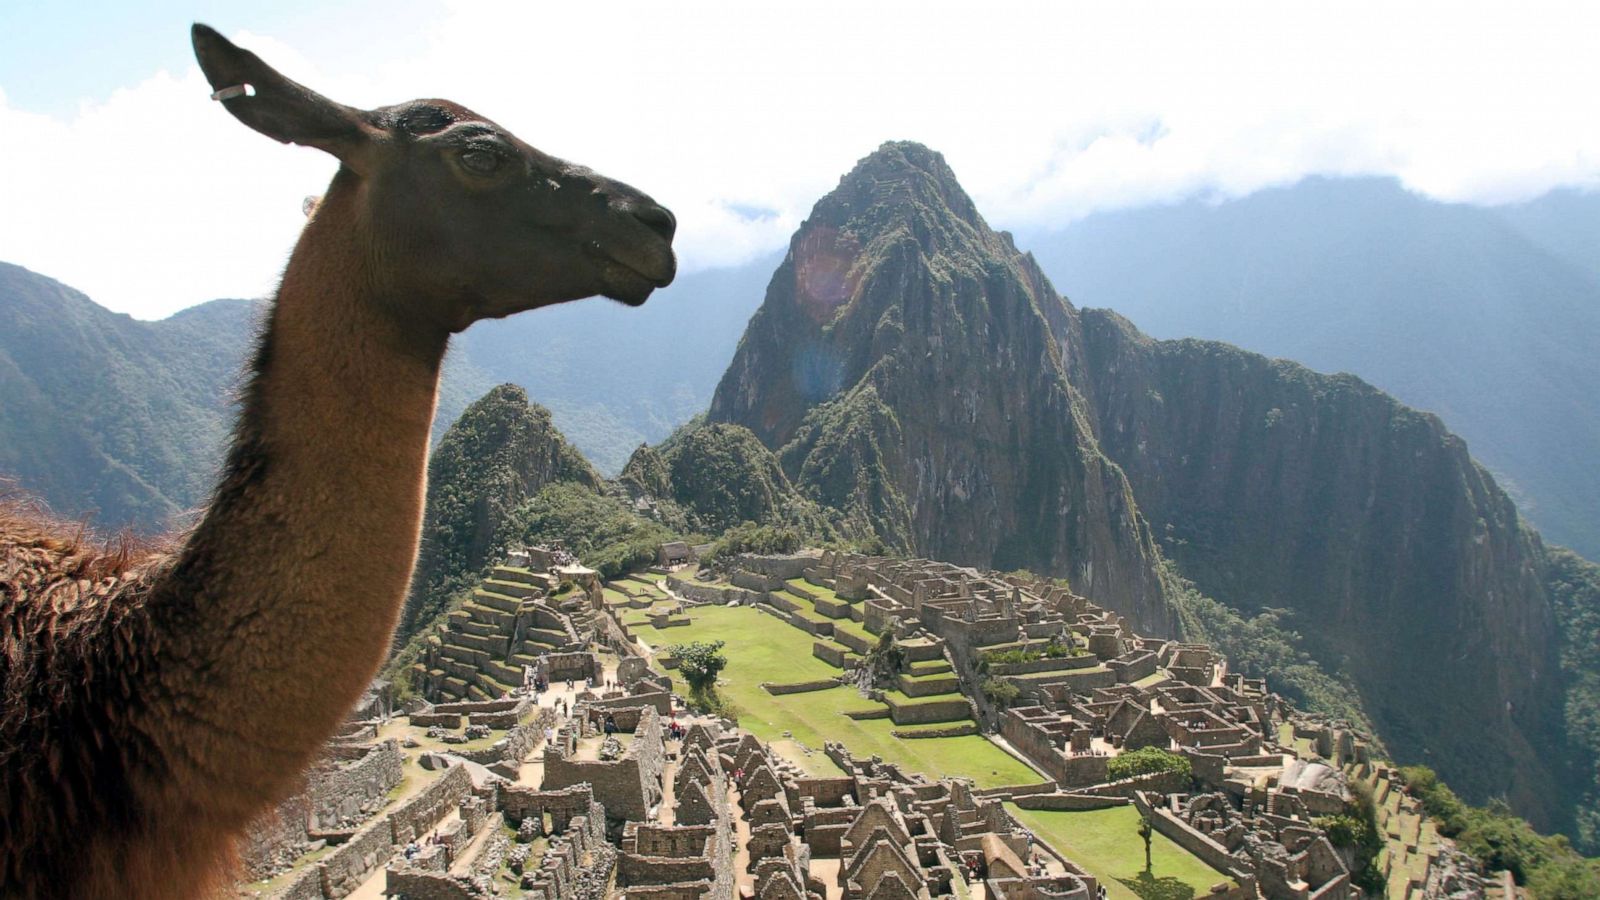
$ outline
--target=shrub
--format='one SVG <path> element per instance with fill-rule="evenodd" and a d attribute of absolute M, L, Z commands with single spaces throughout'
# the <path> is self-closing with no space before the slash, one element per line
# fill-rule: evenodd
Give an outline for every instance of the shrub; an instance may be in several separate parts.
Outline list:
<path fill-rule="evenodd" d="M 1187 778 L 1192 776 L 1191 762 L 1184 756 L 1155 747 L 1147 747 L 1124 753 L 1110 759 L 1108 766 L 1108 776 L 1113 782 L 1144 775 L 1171 772 Z"/>
<path fill-rule="evenodd" d="M 988 678 L 981 684 L 981 690 L 985 697 L 997 706 L 1003 708 L 1007 707 L 1017 699 L 1020 694 L 1020 690 L 1014 683 L 996 678 Z"/>

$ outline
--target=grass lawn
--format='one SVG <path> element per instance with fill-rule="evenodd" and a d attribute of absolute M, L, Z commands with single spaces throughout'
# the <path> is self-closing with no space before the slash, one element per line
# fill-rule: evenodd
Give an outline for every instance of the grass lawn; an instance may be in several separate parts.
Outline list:
<path fill-rule="evenodd" d="M 633 629 L 636 636 L 654 647 L 692 641 L 724 641 L 729 664 L 723 673 L 722 695 L 739 708 L 740 725 L 764 741 L 780 743 L 783 731 L 790 731 L 794 739 L 819 752 L 805 762 L 815 763 L 825 740 L 840 740 L 858 757 L 876 754 L 911 771 L 933 776 L 964 775 L 973 778 L 979 787 L 1038 783 L 1043 777 L 981 736 L 900 740 L 889 733 L 896 727 L 889 719 L 851 720 L 840 711 L 882 706 L 862 698 L 853 688 L 843 686 L 820 691 L 778 696 L 769 695 L 759 687 L 761 682 L 792 683 L 837 677 L 839 670 L 810 655 L 814 637 L 776 618 L 747 607 L 704 607 L 691 610 L 692 625 L 659 631 L 646 625 Z"/>
<path fill-rule="evenodd" d="M 1092 811 L 1057 811 L 1025 810 L 1007 802 L 1006 809 L 1043 840 L 1098 879 L 1113 900 L 1178 900 L 1207 896 L 1212 885 L 1230 879 L 1157 832 L 1152 839 L 1152 869 L 1147 875 L 1144 870 L 1144 845 L 1138 834 L 1139 814 L 1132 805 Z"/>

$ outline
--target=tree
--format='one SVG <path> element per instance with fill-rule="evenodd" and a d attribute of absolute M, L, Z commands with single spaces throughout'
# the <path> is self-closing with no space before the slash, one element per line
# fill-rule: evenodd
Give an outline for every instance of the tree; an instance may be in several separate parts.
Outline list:
<path fill-rule="evenodd" d="M 1152 840 L 1153 828 L 1152 823 L 1148 815 L 1141 815 L 1138 833 L 1144 842 L 1145 862 L 1145 872 L 1149 873 L 1152 869 Z"/>
<path fill-rule="evenodd" d="M 727 658 L 721 652 L 725 642 L 719 640 L 712 642 L 693 642 L 686 644 L 675 644 L 668 648 L 668 652 L 679 661 L 679 670 L 693 693 L 700 694 L 713 693 L 718 676 L 728 663 Z"/>

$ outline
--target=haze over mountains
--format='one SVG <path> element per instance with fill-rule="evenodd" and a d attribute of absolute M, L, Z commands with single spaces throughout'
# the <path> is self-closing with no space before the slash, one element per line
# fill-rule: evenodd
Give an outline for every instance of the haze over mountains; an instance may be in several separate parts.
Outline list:
<path fill-rule="evenodd" d="M 230 405 L 238 376 L 252 342 L 259 303 L 239 300 L 217 300 L 152 323 L 107 310 L 76 290 L 17 266 L 0 263 L 0 476 L 11 477 L 67 517 L 92 513 L 99 527 L 159 531 L 184 521 L 184 513 L 205 501 L 231 422 Z M 435 427 L 436 441 L 468 404 L 499 383 L 522 384 L 552 410 L 557 424 L 598 467 L 614 475 L 640 443 L 660 440 L 704 406 L 770 273 L 770 264 L 688 274 L 639 310 L 596 299 L 478 325 L 454 340 L 445 368 Z"/>
<path fill-rule="evenodd" d="M 1407 192 L 1391 179 L 1315 179 L 1224 203 L 1191 202 L 1094 216 L 1058 233 L 1027 236 L 1021 243 L 1035 250 L 1042 268 L 1077 304 L 1115 309 L 1152 336 L 1212 338 L 1328 372 L 1352 372 L 1412 406 L 1439 414 L 1517 498 L 1522 511 L 1549 539 L 1600 558 L 1600 307 L 1600 193 L 1557 192 L 1523 205 L 1495 208 L 1438 203 Z"/>

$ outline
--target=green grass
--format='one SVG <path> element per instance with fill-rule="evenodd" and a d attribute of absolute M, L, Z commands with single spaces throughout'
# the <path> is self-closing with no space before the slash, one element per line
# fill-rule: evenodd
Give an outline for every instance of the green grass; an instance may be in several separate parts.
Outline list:
<path fill-rule="evenodd" d="M 933 776 L 964 775 L 973 778 L 979 787 L 1038 783 L 1045 778 L 979 735 L 903 740 L 890 735 L 896 727 L 889 719 L 852 720 L 842 714 L 843 710 L 882 707 L 848 687 L 772 697 L 759 687 L 761 682 L 790 683 L 837 677 L 839 670 L 810 655 L 814 637 L 774 617 L 747 607 L 705 607 L 691 610 L 692 625 L 659 631 L 646 625 L 634 629 L 636 635 L 654 647 L 697 640 L 724 640 L 729 663 L 723 674 L 722 695 L 739 709 L 740 725 L 764 741 L 779 742 L 784 731 L 818 752 L 826 739 L 840 741 L 859 758 L 876 754 L 909 770 Z"/>
<path fill-rule="evenodd" d="M 1140 817 L 1135 807 L 1127 806 L 1091 811 L 1055 811 L 1025 810 L 1007 802 L 1006 808 L 1038 836 L 1098 879 L 1113 900 L 1179 900 L 1207 896 L 1211 885 L 1231 879 L 1157 832 L 1152 839 L 1152 869 L 1147 875 L 1144 870 L 1144 844 L 1137 831 Z"/>
<path fill-rule="evenodd" d="M 834 620 L 835 631 L 850 633 L 870 643 L 875 643 L 879 637 L 867 630 L 863 624 L 845 619 Z"/>
<path fill-rule="evenodd" d="M 802 577 L 788 580 L 787 584 L 804 591 L 814 597 L 850 604 L 851 602 L 838 597 L 834 591 L 829 588 L 811 584 Z"/>
<path fill-rule="evenodd" d="M 829 623 L 837 621 L 817 611 L 811 602 L 800 598 L 793 598 L 798 605 L 794 612 L 801 617 L 815 623 Z"/>

